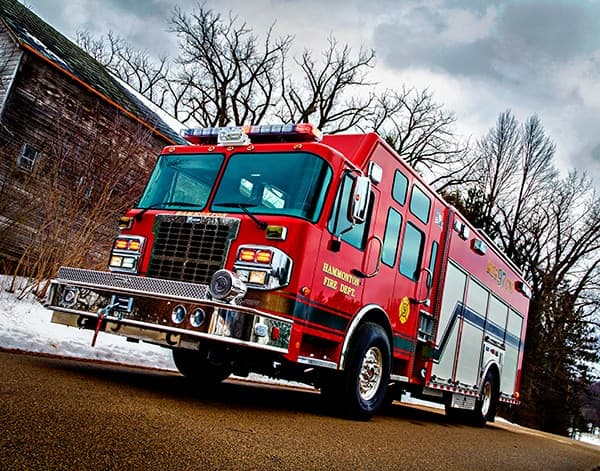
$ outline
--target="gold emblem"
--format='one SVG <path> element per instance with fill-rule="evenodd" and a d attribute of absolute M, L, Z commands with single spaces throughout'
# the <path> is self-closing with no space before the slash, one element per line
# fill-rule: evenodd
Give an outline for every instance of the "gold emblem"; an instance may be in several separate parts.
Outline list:
<path fill-rule="evenodd" d="M 408 297 L 403 297 L 399 306 L 399 319 L 402 324 L 406 323 L 409 317 L 410 313 L 410 303 Z"/>

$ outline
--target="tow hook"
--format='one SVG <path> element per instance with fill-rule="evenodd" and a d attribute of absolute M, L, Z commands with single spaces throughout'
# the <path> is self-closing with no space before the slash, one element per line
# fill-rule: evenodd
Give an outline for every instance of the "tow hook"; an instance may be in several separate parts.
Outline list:
<path fill-rule="evenodd" d="M 96 342 L 99 331 L 106 316 L 110 315 L 112 309 L 117 306 L 116 302 L 115 304 L 111 304 L 103 308 L 98 311 L 98 317 L 97 321 L 92 340 L 91 346 L 94 347 Z"/>

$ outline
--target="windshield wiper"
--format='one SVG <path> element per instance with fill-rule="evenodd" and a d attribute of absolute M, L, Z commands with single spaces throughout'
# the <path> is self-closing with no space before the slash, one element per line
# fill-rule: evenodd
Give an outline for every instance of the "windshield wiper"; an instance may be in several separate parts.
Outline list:
<path fill-rule="evenodd" d="M 247 209 L 250 208 L 255 207 L 258 205 L 250 203 L 228 202 L 222 202 L 220 203 L 213 203 L 213 206 L 222 207 L 235 207 L 240 209 L 253 221 L 254 221 L 259 229 L 264 230 L 269 226 L 266 222 L 260 220 Z"/>
<path fill-rule="evenodd" d="M 202 205 L 192 203 L 184 202 L 159 202 L 150 205 L 144 208 L 133 217 L 139 222 L 145 212 L 151 209 L 155 209 L 160 208 L 166 206 L 172 206 L 195 207 L 202 207 Z"/>

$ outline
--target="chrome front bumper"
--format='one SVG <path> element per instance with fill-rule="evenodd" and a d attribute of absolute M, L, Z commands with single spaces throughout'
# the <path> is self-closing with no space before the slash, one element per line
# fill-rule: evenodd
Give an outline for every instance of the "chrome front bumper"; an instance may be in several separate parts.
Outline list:
<path fill-rule="evenodd" d="M 73 326 L 92 328 L 106 332 L 172 347 L 195 348 L 204 339 L 287 354 L 293 322 L 259 310 L 235 304 L 228 304 L 210 299 L 207 285 L 107 272 L 61 267 L 57 278 L 52 280 L 45 306 L 54 311 L 52 322 Z M 179 315 L 174 314 L 176 308 Z"/>

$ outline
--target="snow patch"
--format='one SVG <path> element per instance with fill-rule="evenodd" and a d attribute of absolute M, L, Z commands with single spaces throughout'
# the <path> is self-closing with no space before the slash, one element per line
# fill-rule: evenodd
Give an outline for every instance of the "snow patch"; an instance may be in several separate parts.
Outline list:
<path fill-rule="evenodd" d="M 98 360 L 170 370 L 176 369 L 168 349 L 149 344 L 128 342 L 126 338 L 100 332 L 95 347 L 91 347 L 93 331 L 51 323 L 51 311 L 45 309 L 32 293 L 22 297 L 18 295 L 26 288 L 22 280 L 18 280 L 13 292 L 8 292 L 12 284 L 12 277 L 0 277 L 0 348 L 11 349 L 58 355 L 68 357 Z"/>

